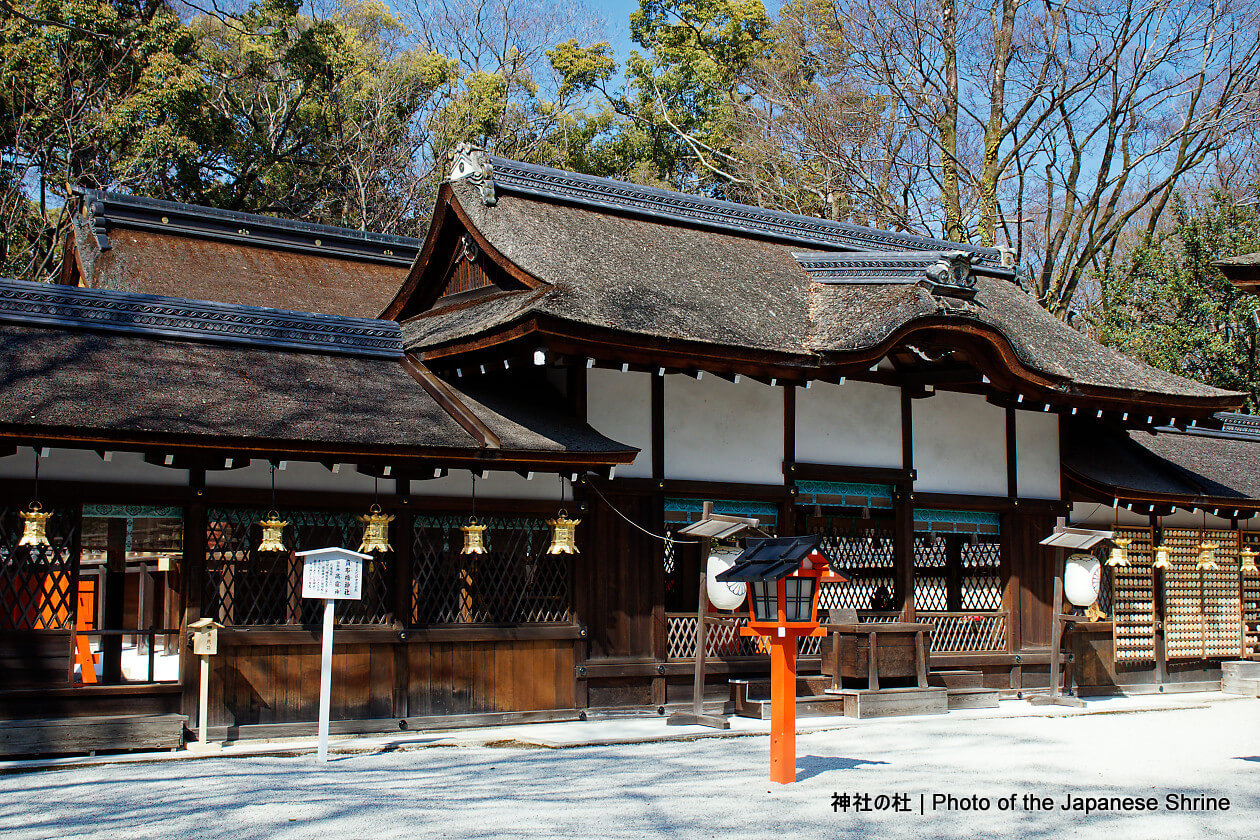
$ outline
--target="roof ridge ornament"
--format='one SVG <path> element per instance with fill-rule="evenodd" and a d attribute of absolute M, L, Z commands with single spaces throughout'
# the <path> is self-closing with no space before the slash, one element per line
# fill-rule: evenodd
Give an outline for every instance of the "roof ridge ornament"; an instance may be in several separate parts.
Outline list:
<path fill-rule="evenodd" d="M 485 150 L 479 146 L 466 142 L 460 142 L 446 155 L 451 166 L 450 173 L 446 180 L 451 183 L 467 179 L 476 187 L 485 206 L 493 206 L 497 203 L 493 167 Z"/>
<path fill-rule="evenodd" d="M 924 271 L 925 279 L 920 281 L 934 296 L 960 298 L 966 300 L 974 298 L 976 291 L 976 278 L 972 271 L 974 254 L 964 251 L 958 250 L 940 254 L 936 262 L 928 266 Z"/>

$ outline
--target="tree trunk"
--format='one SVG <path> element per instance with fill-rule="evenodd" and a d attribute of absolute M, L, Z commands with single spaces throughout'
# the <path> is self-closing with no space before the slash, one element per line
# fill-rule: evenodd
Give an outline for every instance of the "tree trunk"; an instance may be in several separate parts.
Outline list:
<path fill-rule="evenodd" d="M 941 152 L 942 180 L 942 201 L 945 220 L 945 238 L 954 241 L 965 242 L 966 234 L 961 213 L 957 154 L 958 138 L 958 110 L 959 106 L 956 34 L 957 30 L 957 17 L 956 0 L 941 0 L 942 24 L 942 42 L 946 81 L 946 95 L 938 116 L 938 129 Z"/>
<path fill-rule="evenodd" d="M 999 151 L 1005 132 L 1005 85 L 1007 69 L 1010 62 L 1017 0 L 1000 0 L 1000 18 L 994 21 L 994 59 L 989 118 L 985 128 L 979 203 L 979 232 L 981 245 L 991 247 L 995 245 L 997 193 L 1000 178 Z"/>

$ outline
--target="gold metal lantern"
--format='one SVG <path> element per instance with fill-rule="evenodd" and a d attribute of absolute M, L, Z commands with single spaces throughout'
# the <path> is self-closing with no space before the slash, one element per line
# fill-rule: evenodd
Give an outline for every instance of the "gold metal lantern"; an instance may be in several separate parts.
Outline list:
<path fill-rule="evenodd" d="M 1240 573 L 1246 574 L 1247 573 L 1255 574 L 1259 571 L 1255 562 L 1258 553 L 1247 546 L 1242 549 L 1240 553 L 1241 564 L 1240 567 Z"/>
<path fill-rule="evenodd" d="M 575 543 L 575 530 L 581 520 L 569 519 L 566 511 L 562 508 L 556 518 L 552 520 L 548 520 L 548 524 L 552 529 L 551 541 L 545 553 L 552 555 L 580 553 Z"/>
<path fill-rule="evenodd" d="M 364 525 L 363 537 L 358 551 L 362 553 L 381 552 L 389 552 L 393 550 L 388 539 L 388 525 L 395 517 L 391 515 L 384 514 L 380 506 L 374 503 L 370 508 L 368 514 L 356 518 Z"/>
<path fill-rule="evenodd" d="M 258 548 L 258 552 L 287 552 L 283 539 L 283 529 L 290 523 L 286 520 L 280 520 L 277 510 L 271 510 L 267 517 L 258 523 L 263 528 L 262 538 Z"/>
<path fill-rule="evenodd" d="M 1131 539 L 1127 538 L 1117 538 L 1113 540 L 1113 546 L 1110 552 L 1106 565 L 1110 567 L 1124 567 L 1129 565 L 1128 551 L 1128 547 L 1131 543 Z"/>
<path fill-rule="evenodd" d="M 1198 553 L 1196 566 L 1197 570 L 1215 570 L 1217 566 L 1215 553 L 1219 546 L 1215 543 L 1203 542 L 1198 543 Z"/>
<path fill-rule="evenodd" d="M 23 522 L 23 534 L 17 546 L 28 546 L 34 548 L 46 548 L 51 546 L 46 533 L 48 519 L 52 516 L 51 512 L 43 512 L 41 504 L 37 501 L 31 503 L 27 511 L 19 512 Z"/>
<path fill-rule="evenodd" d="M 461 555 L 476 554 L 487 554 L 487 549 L 484 543 L 484 533 L 487 526 L 478 523 L 476 517 L 470 517 L 469 522 L 460 528 L 464 535 Z"/>
<path fill-rule="evenodd" d="M 1154 548 L 1154 557 L 1153 568 L 1164 570 L 1170 568 L 1170 560 L 1171 548 L 1162 542 Z"/>

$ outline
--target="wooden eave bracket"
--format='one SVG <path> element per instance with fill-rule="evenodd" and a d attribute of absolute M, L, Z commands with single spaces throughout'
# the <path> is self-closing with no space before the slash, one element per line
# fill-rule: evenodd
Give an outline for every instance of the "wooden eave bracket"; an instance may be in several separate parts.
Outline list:
<path fill-rule="evenodd" d="M 402 366 L 458 424 L 484 448 L 502 449 L 501 439 L 462 402 L 449 387 L 426 367 L 416 361 L 409 355 L 404 355 L 401 360 Z"/>

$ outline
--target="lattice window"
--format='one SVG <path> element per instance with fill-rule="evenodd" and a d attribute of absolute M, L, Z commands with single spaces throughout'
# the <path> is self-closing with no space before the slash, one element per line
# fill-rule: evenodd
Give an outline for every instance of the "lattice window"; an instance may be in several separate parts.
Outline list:
<path fill-rule="evenodd" d="M 573 621 L 570 591 L 570 554 L 550 555 L 545 553 L 551 534 L 545 518 L 503 517 L 482 518 L 487 554 L 461 555 L 463 519 L 458 517 L 416 517 L 412 552 L 413 623 L 419 625 L 463 623 L 546 623 Z"/>
<path fill-rule="evenodd" d="M 1155 612 L 1152 565 L 1152 536 L 1150 528 L 1116 528 L 1116 537 L 1125 537 L 1132 540 L 1128 550 L 1129 565 L 1121 567 L 1104 567 L 1109 584 L 1115 656 L 1116 662 L 1153 662 L 1155 658 Z"/>
<path fill-rule="evenodd" d="M 229 626 L 262 626 L 316 624 L 321 618 L 321 602 L 301 597 L 302 562 L 294 551 L 333 546 L 357 548 L 363 533 L 354 513 L 300 511 L 280 511 L 280 518 L 290 523 L 284 530 L 285 552 L 257 552 L 262 530 L 257 524 L 267 513 L 257 508 L 210 509 L 207 513 L 206 557 L 202 612 Z M 361 601 L 343 601 L 337 608 L 338 622 L 352 626 L 392 623 L 393 555 L 383 555 L 364 563 Z"/>
<path fill-rule="evenodd" d="M 890 528 L 876 526 L 867 529 L 842 530 L 830 525 L 811 528 L 811 533 L 821 533 L 823 551 L 834 561 L 836 569 L 849 579 L 848 583 L 823 585 L 820 592 L 819 609 L 834 609 L 885 610 L 892 601 L 894 589 L 894 536 Z"/>
<path fill-rule="evenodd" d="M 51 545 L 47 548 L 18 547 L 23 531 L 23 524 L 17 508 L 0 507 L 0 630 L 52 630 L 73 629 L 75 622 L 75 599 L 72 594 L 75 560 L 74 552 L 78 516 L 73 510 L 53 510 L 46 526 L 46 534 Z"/>
<path fill-rule="evenodd" d="M 974 544 L 968 539 L 961 544 L 961 610 L 1000 610 L 1002 606 L 1002 591 L 1000 571 L 1000 561 L 1001 549 L 999 540 L 981 537 Z"/>
<path fill-rule="evenodd" d="M 915 534 L 914 545 L 914 601 L 916 609 L 927 610 L 946 610 L 950 608 L 949 577 L 950 555 L 957 552 L 957 544 L 951 545 L 952 539 L 933 533 Z"/>
<path fill-rule="evenodd" d="M 1260 573 L 1246 573 L 1241 576 L 1241 602 L 1244 638 L 1244 656 L 1260 656 Z M 1242 532 L 1242 543 L 1255 551 L 1260 551 L 1260 532 Z"/>

